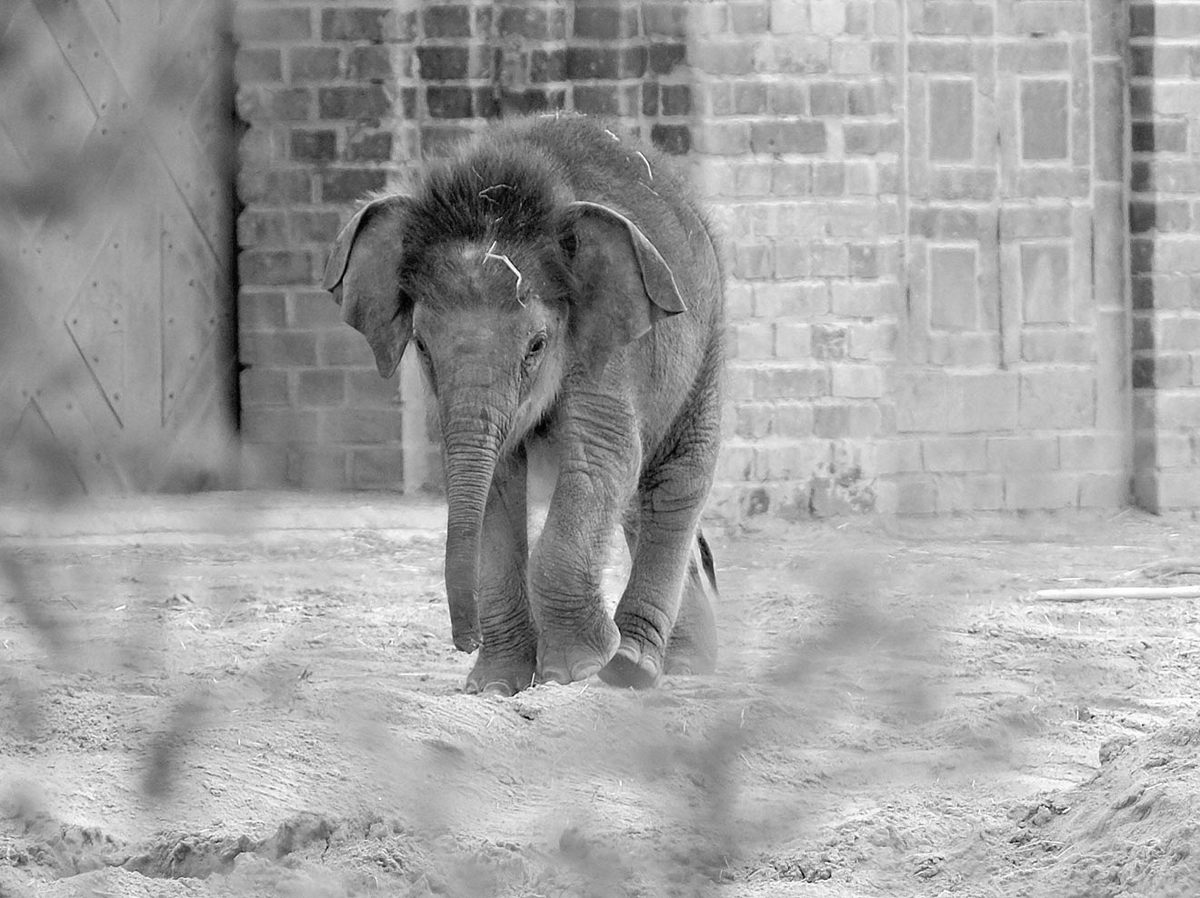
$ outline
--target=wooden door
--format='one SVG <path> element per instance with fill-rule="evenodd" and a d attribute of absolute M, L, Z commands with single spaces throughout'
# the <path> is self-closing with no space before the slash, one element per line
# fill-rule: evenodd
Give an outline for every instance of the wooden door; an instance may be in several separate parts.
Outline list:
<path fill-rule="evenodd" d="M 43 486 L 92 492 L 194 487 L 230 451 L 236 407 L 231 261 L 230 54 L 218 0 L 12 0 L 0 6 L 0 33 L 8 63 L 0 72 L 0 467 L 0 485 L 27 491 Z"/>

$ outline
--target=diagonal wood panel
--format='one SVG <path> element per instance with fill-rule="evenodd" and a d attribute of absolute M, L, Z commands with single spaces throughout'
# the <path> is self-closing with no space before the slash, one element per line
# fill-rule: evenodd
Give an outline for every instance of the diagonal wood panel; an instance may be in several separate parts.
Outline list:
<path fill-rule="evenodd" d="M 33 179 L 53 160 L 75 191 L 66 215 L 30 208 L 16 221 L 0 221 L 0 294 L 12 332 L 0 337 L 0 491 L 30 477 L 16 463 L 32 442 L 53 442 L 72 463 L 78 480 L 90 491 L 153 489 L 179 483 L 178 467 L 204 464 L 202 447 L 221 447 L 230 440 L 234 375 L 230 187 L 223 167 L 229 59 L 221 52 L 216 0 L 166 5 L 145 0 L 68 4 L 48 0 L 19 0 L 0 21 L 7 42 L 26 50 L 0 83 L 0 141 L 16 178 Z"/>

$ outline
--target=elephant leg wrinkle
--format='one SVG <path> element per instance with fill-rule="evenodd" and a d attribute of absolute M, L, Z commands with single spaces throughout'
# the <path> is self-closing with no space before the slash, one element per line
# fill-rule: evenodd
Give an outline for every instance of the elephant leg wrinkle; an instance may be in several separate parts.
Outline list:
<path fill-rule="evenodd" d="M 411 193 L 376 196 L 356 212 L 334 242 L 324 280 L 348 323 L 364 335 L 382 377 L 391 376 L 411 343 L 440 417 L 449 510 L 445 574 L 455 647 L 479 653 L 464 686 L 468 693 L 512 695 L 537 682 L 571 683 L 594 675 L 619 686 L 651 687 L 665 674 L 706 673 L 716 664 L 715 568 L 697 524 L 713 478 L 718 444 L 724 317 L 723 275 L 714 234 L 681 173 L 648 143 L 614 139 L 604 125 L 583 115 L 504 120 L 423 171 Z M 631 540 L 632 570 L 614 616 L 608 616 L 600 588 L 613 526 L 622 517 Z M 545 524 L 531 554 L 528 528 L 529 456 L 552 481 Z"/>

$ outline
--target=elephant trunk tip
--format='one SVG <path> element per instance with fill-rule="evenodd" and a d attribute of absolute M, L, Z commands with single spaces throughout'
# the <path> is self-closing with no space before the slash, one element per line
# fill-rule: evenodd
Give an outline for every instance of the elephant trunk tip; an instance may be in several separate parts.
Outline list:
<path fill-rule="evenodd" d="M 465 596 L 453 595 L 449 601 L 453 644 L 458 651 L 469 653 L 473 652 L 483 644 L 476 600 L 473 591 Z"/>

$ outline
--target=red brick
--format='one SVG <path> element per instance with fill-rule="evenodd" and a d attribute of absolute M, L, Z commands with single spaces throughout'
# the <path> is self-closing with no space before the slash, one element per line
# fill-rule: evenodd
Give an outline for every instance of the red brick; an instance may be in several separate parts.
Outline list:
<path fill-rule="evenodd" d="M 651 71 L 658 74 L 669 74 L 685 62 L 687 53 L 686 46 L 682 44 L 665 43 L 655 43 L 650 46 L 648 53 L 648 65 Z"/>
<path fill-rule="evenodd" d="M 367 45 L 354 47 L 348 51 L 346 61 L 346 72 L 348 78 L 361 81 L 385 82 L 392 78 L 396 72 L 391 45 Z M 411 108 L 406 98 L 405 103 L 406 110 Z"/>
<path fill-rule="evenodd" d="M 709 122 L 694 135 L 694 145 L 698 152 L 719 155 L 739 155 L 749 152 L 751 148 L 750 137 L 750 126 L 745 122 Z"/>
<path fill-rule="evenodd" d="M 819 161 L 814 164 L 813 170 L 814 174 L 813 193 L 819 196 L 834 196 L 843 195 L 845 188 L 845 164 L 841 162 L 827 161 Z"/>
<path fill-rule="evenodd" d="M 302 162 L 324 163 L 332 161 L 338 157 L 336 132 L 326 129 L 312 130 L 294 129 L 290 135 L 290 154 L 293 161 Z"/>
<path fill-rule="evenodd" d="M 374 84 L 349 87 L 330 87 L 320 88 L 318 92 L 319 113 L 322 119 L 363 119 L 378 120 L 387 116 L 392 110 L 391 100 L 383 86 Z"/>
<path fill-rule="evenodd" d="M 316 335 L 309 333 L 242 330 L 239 334 L 239 359 L 243 364 L 270 368 L 285 367 L 312 367 L 318 364 Z"/>
<path fill-rule="evenodd" d="M 293 47 L 288 52 L 288 60 L 290 76 L 293 81 L 325 81 L 337 78 L 340 72 L 340 50 L 335 47 Z"/>
<path fill-rule="evenodd" d="M 879 407 L 873 403 L 838 403 L 836 404 L 820 404 L 814 407 L 814 435 L 822 438 L 867 437 L 877 435 L 881 429 L 882 419 Z"/>
<path fill-rule="evenodd" d="M 757 278 L 770 278 L 772 273 L 771 248 L 769 244 L 761 242 L 740 242 L 734 246 L 734 258 L 733 271 L 737 277 L 750 279 Z"/>
<path fill-rule="evenodd" d="M 240 374 L 240 400 L 243 408 L 263 406 L 290 406 L 290 398 L 287 373 L 281 370 L 246 368 Z"/>
<path fill-rule="evenodd" d="M 322 10 L 322 39 L 330 41 L 356 41 L 381 42 L 385 36 L 385 21 L 388 15 L 388 10 L 375 8 L 342 8 Z"/>
<path fill-rule="evenodd" d="M 331 168 L 320 172 L 321 199 L 326 202 L 340 203 L 359 200 L 366 194 L 382 190 L 386 185 L 387 173 L 379 169 Z"/>
<path fill-rule="evenodd" d="M 425 38 L 436 38 L 470 37 L 472 33 L 471 22 L 471 10 L 467 5 L 438 5 L 425 6 L 422 12 L 422 18 Z"/>
<path fill-rule="evenodd" d="M 878 282 L 849 281 L 831 283 L 831 311 L 836 315 L 856 317 L 873 317 L 893 312 L 891 292 Z"/>
<path fill-rule="evenodd" d="M 878 361 L 887 361 L 895 358 L 898 329 L 896 322 L 887 320 L 879 321 L 866 322 L 849 322 L 847 326 L 849 337 L 849 357 L 854 359 Z"/>
<path fill-rule="evenodd" d="M 716 41 L 700 39 L 693 48 L 689 49 L 689 61 L 700 70 L 715 75 L 745 75 L 754 72 L 754 57 L 755 45 L 751 40 L 729 41 Z"/>
<path fill-rule="evenodd" d="M 261 41 L 284 42 L 308 39 L 312 36 L 311 14 L 307 7 L 289 7 L 269 9 L 249 9 L 240 4 L 236 9 L 234 19 L 234 32 L 239 42 Z"/>
<path fill-rule="evenodd" d="M 373 366 L 363 370 L 346 369 L 345 372 L 348 403 L 358 407 L 396 406 L 400 401 L 395 379 L 385 379 L 380 377 Z"/>
<path fill-rule="evenodd" d="M 278 81 L 282 80 L 282 67 L 281 50 L 274 48 L 251 48 L 241 47 L 235 57 L 235 79 L 238 84 Z"/>
<path fill-rule="evenodd" d="M 244 285 L 266 285 L 311 284 L 314 279 L 313 256 L 308 250 L 246 250 L 239 255 L 239 276 Z"/>
<path fill-rule="evenodd" d="M 732 341 L 733 357 L 743 361 L 766 360 L 774 357 L 774 328 L 771 323 L 741 323 L 732 325 L 734 339 Z"/>
<path fill-rule="evenodd" d="M 285 294 L 281 292 L 263 292 L 242 287 L 238 295 L 238 326 L 240 330 L 266 330 L 285 327 Z"/>
<path fill-rule="evenodd" d="M 312 117 L 313 99 L 311 91 L 306 88 L 290 87 L 276 87 L 269 85 L 257 85 L 252 87 L 243 86 L 238 89 L 236 98 L 238 114 L 242 120 L 253 123 L 289 121 L 305 121 Z"/>
<path fill-rule="evenodd" d="M 773 412 L 771 428 L 774 435 L 785 438 L 807 438 L 813 435 L 814 416 L 813 405 L 809 402 L 784 402 L 772 403 Z"/>
<path fill-rule="evenodd" d="M 288 313 L 288 327 L 297 330 L 328 330 L 342 327 L 341 310 L 328 292 L 320 289 L 292 291 L 287 303 Z"/>
<path fill-rule="evenodd" d="M 501 36 L 517 36 L 538 40 L 561 39 L 566 36 L 564 9 L 530 6 L 526 7 L 516 6 L 500 8 L 499 12 L 498 31 Z"/>
<path fill-rule="evenodd" d="M 805 120 L 770 120 L 752 122 L 750 128 L 750 143 L 754 152 L 765 153 L 784 153 L 788 152 L 809 153 L 821 153 L 827 150 L 827 141 L 825 124 L 819 121 Z"/>
<path fill-rule="evenodd" d="M 828 395 L 830 380 L 829 372 L 825 366 L 788 366 L 765 367 L 755 371 L 753 375 L 753 398 L 763 400 L 807 398 Z"/>
<path fill-rule="evenodd" d="M 253 248 L 270 246 L 275 247 L 283 246 L 286 241 L 286 217 L 282 211 L 249 209 L 243 212 L 238 219 L 237 226 L 238 244 L 244 248 Z"/>
<path fill-rule="evenodd" d="M 831 367 L 832 379 L 832 395 L 847 398 L 881 398 L 884 394 L 884 384 L 883 371 L 878 366 L 868 365 L 837 364 Z"/>
<path fill-rule="evenodd" d="M 345 398 L 345 378 L 341 371 L 335 369 L 298 371 L 297 377 L 296 402 L 299 407 L 316 407 L 342 404 Z"/>
<path fill-rule="evenodd" d="M 811 274 L 815 276 L 832 277 L 847 277 L 849 273 L 849 253 L 847 244 L 813 243 L 809 246 L 811 266 Z"/>
<path fill-rule="evenodd" d="M 812 325 L 807 322 L 780 321 L 775 323 L 775 358 L 784 361 L 802 361 L 812 358 Z"/>
<path fill-rule="evenodd" d="M 305 335 L 314 338 L 316 343 L 315 360 L 309 364 L 324 366 L 331 365 L 350 366 L 364 368 L 374 368 L 374 362 L 370 349 L 362 336 L 348 327 L 339 327 L 334 330 Z"/>
<path fill-rule="evenodd" d="M 285 170 L 253 171 L 242 170 L 238 175 L 238 197 L 244 203 L 267 202 L 275 204 L 297 202 L 310 202 L 312 198 L 312 173 L 306 169 L 283 169 Z"/>
<path fill-rule="evenodd" d="M 341 225 L 340 217 L 336 211 L 315 211 L 297 210 L 288 214 L 288 231 L 291 240 L 300 243 L 317 243 L 323 246 L 330 245 L 339 232 Z"/>
<path fill-rule="evenodd" d="M 972 44 L 964 42 L 929 41 L 914 39 L 908 49 L 909 68 L 910 72 L 950 72 L 971 73 L 975 70 L 972 55 Z"/>

